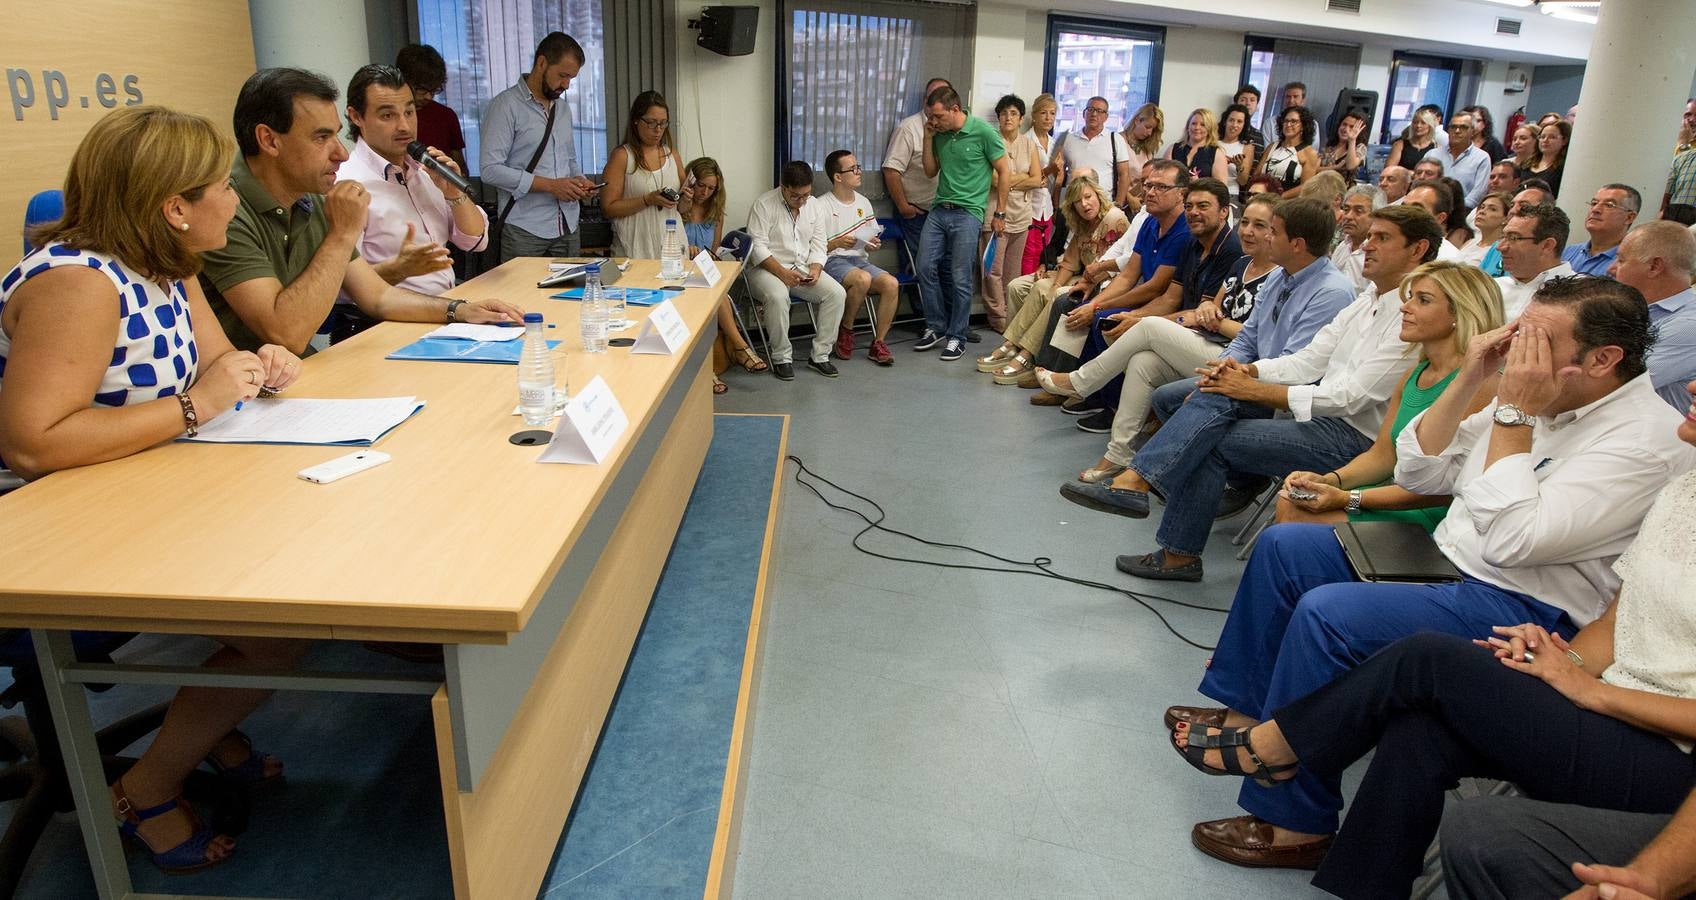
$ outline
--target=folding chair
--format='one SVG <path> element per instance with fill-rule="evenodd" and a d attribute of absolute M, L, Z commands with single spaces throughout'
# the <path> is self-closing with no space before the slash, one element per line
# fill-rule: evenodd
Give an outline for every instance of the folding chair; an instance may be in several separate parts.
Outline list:
<path fill-rule="evenodd" d="M 741 295 L 740 301 L 732 294 L 732 309 L 739 328 L 746 335 L 751 335 L 744 317 L 743 305 L 749 305 L 761 340 L 762 353 L 769 357 L 771 345 L 763 321 L 763 312 L 747 283 L 748 269 L 744 264 L 737 282 Z M 736 229 L 726 234 L 721 241 L 718 253 L 719 259 L 731 259 L 745 263 L 753 243 L 750 235 L 744 229 Z M 791 295 L 791 312 L 796 304 L 806 307 L 813 330 L 817 332 L 817 323 L 813 320 L 811 304 Z"/>

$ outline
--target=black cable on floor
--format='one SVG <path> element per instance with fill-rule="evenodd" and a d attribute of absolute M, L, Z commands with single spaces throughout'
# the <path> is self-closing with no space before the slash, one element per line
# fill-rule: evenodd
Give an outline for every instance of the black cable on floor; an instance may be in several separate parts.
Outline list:
<path fill-rule="evenodd" d="M 936 567 L 1038 576 L 1111 592 L 1127 597 L 1153 614 L 1169 633 L 1187 645 L 1210 652 L 1217 648 L 1190 639 L 1176 629 L 1161 612 L 1147 601 L 1153 600 L 1188 609 L 1225 614 L 1226 609 L 1190 603 L 1156 595 L 1134 592 L 1119 586 L 1066 575 L 1053 570 L 1051 558 L 1039 556 L 1029 561 L 1011 559 L 970 546 L 931 540 L 886 526 L 887 513 L 875 500 L 845 488 L 814 472 L 797 456 L 790 454 L 785 458 L 796 465 L 795 482 L 809 490 L 828 507 L 855 515 L 868 524 L 852 538 L 852 546 L 860 552 L 876 558 Z M 962 550 L 1017 568 L 951 563 L 889 555 L 862 546 L 859 539 L 874 530 L 910 540 L 926 546 Z M 873 519 L 861 510 L 833 502 L 812 482 L 802 477 L 807 476 L 841 493 L 865 503 L 876 511 L 877 517 Z"/>

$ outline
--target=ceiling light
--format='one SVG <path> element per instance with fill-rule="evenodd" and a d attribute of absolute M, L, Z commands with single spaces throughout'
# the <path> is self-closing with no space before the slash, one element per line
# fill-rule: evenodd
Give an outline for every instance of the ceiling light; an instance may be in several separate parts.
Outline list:
<path fill-rule="evenodd" d="M 1581 11 L 1577 8 L 1568 6 L 1556 5 L 1552 6 L 1544 2 L 1540 7 L 1540 11 L 1545 15 L 1565 20 L 1594 25 L 1599 21 L 1595 13 Z"/>
<path fill-rule="evenodd" d="M 1485 2 L 1514 7 L 1519 7 L 1521 8 L 1533 6 L 1533 0 L 1485 0 Z"/>

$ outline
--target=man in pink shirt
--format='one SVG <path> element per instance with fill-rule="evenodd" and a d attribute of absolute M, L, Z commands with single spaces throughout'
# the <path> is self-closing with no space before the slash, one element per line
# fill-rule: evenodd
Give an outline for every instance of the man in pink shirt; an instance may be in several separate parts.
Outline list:
<path fill-rule="evenodd" d="M 348 133 L 357 140 L 349 158 L 337 172 L 338 181 L 356 180 L 366 188 L 371 198 L 359 252 L 389 284 L 436 296 L 453 287 L 455 278 L 446 242 L 468 252 L 484 248 L 489 218 L 477 204 L 448 181 L 406 155 L 407 145 L 416 139 L 417 125 L 414 96 L 400 70 L 390 66 L 369 64 L 356 72 L 348 87 Z M 456 171 L 460 168 L 441 150 L 431 147 L 429 155 Z"/>

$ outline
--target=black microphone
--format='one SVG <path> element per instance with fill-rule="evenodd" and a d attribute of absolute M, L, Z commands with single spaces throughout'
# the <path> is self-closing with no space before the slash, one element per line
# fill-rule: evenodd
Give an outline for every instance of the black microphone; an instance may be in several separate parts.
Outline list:
<path fill-rule="evenodd" d="M 461 175 L 429 154 L 426 146 L 420 142 L 414 140 L 406 148 L 406 154 L 425 167 L 432 170 L 458 189 L 463 193 L 470 194 L 471 188 L 468 181 Z"/>

